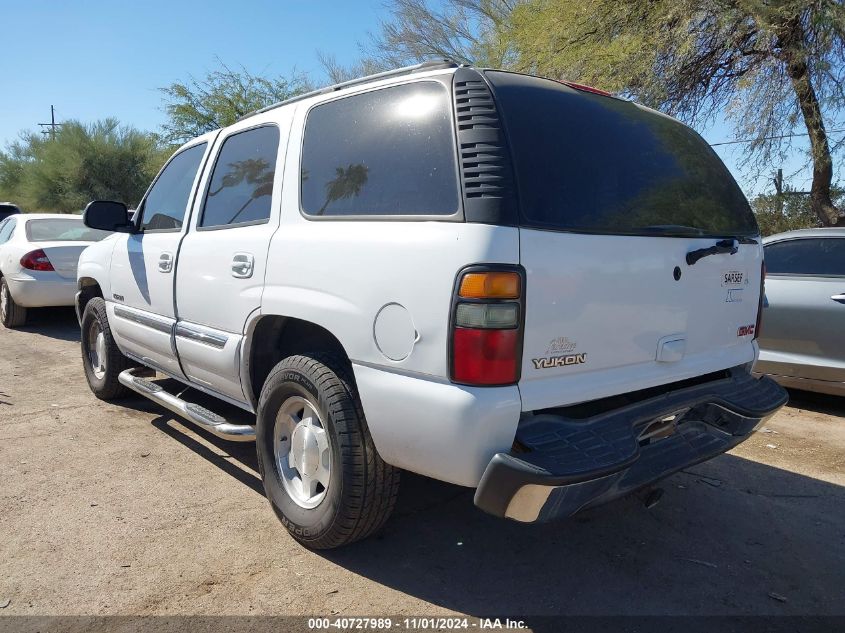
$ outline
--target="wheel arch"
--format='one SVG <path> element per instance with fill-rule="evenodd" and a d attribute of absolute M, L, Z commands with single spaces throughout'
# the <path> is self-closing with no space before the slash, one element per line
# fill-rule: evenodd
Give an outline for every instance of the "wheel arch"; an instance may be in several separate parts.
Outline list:
<path fill-rule="evenodd" d="M 78 278 L 77 283 L 78 294 L 76 304 L 77 315 L 81 323 L 81 320 L 87 303 L 94 297 L 105 298 L 102 287 L 96 278 L 83 276 Z"/>
<path fill-rule="evenodd" d="M 337 336 L 324 326 L 309 320 L 290 316 L 271 314 L 262 314 L 255 317 L 248 325 L 244 340 L 242 356 L 244 378 L 243 385 L 247 396 L 256 407 L 261 390 L 267 377 L 274 366 L 284 358 L 296 354 L 319 351 L 333 354 L 346 363 L 351 364 L 349 354 Z"/>

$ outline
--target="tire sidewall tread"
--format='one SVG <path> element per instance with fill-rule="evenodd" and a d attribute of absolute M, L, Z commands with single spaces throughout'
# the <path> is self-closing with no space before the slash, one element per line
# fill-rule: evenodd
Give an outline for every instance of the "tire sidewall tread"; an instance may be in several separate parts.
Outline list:
<path fill-rule="evenodd" d="M 398 493 L 399 471 L 381 460 L 372 441 L 348 365 L 332 355 L 319 353 L 287 357 L 270 372 L 261 393 L 257 416 L 257 449 L 259 465 L 267 496 L 277 516 L 296 540 L 312 549 L 330 549 L 365 538 L 382 527 L 393 508 Z M 316 406 L 331 440 L 332 456 L 332 478 L 324 500 L 316 508 L 307 510 L 297 505 L 285 492 L 278 475 L 272 446 L 275 417 L 282 402 L 292 395 L 300 395 Z"/>

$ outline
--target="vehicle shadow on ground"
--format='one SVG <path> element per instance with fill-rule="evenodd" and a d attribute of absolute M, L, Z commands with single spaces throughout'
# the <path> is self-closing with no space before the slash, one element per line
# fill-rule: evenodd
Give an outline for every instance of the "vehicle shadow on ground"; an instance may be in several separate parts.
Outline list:
<path fill-rule="evenodd" d="M 75 342 L 80 340 L 80 330 L 73 307 L 60 307 L 58 308 L 44 308 L 28 309 L 26 324 L 16 329 L 24 332 L 28 332 L 59 340 Z"/>
<path fill-rule="evenodd" d="M 800 409 L 808 410 L 824 414 L 845 418 L 845 397 L 822 394 L 794 389 L 788 389 L 790 400 L 790 406 Z"/>
<path fill-rule="evenodd" d="M 556 623 L 527 617 L 566 614 L 593 615 L 702 615 L 723 614 L 770 615 L 845 614 L 845 488 L 729 454 L 684 470 L 660 483 L 665 492 L 662 503 L 648 510 L 635 495 L 554 524 L 526 525 L 491 517 L 474 508 L 472 490 L 405 473 L 395 512 L 379 535 L 343 549 L 316 553 L 342 567 L 389 588 L 451 610 L 478 616 L 525 617 L 534 630 L 555 630 Z M 253 444 L 227 442 L 201 430 L 194 431 L 217 451 L 171 424 L 175 417 L 165 413 L 152 423 L 163 432 L 228 473 L 258 494 L 263 494 Z"/>
<path fill-rule="evenodd" d="M 472 505 L 472 491 L 413 476 L 405 476 L 396 512 L 381 536 L 338 551 L 322 553 L 327 559 L 390 588 L 452 610 L 482 616 L 582 614 L 812 614 L 845 612 L 845 558 L 842 526 L 845 521 L 845 488 L 726 454 L 671 477 L 659 485 L 666 491 L 662 502 L 649 511 L 635 495 L 555 524 L 525 525 L 486 516 Z M 794 577 L 805 578 L 800 587 L 793 584 Z"/>

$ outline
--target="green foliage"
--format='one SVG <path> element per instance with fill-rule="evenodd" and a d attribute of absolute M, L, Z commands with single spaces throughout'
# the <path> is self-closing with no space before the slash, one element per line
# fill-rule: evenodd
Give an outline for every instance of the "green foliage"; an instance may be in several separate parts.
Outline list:
<path fill-rule="evenodd" d="M 88 125 L 73 121 L 66 121 L 52 138 L 35 133 L 27 134 L 0 153 L 0 199 L 8 199 L 31 211 L 77 212 L 93 199 L 121 200 L 130 206 L 136 205 L 167 156 L 168 150 L 160 148 L 157 137 L 120 124 L 115 119 L 107 119 Z"/>
<path fill-rule="evenodd" d="M 160 89 L 164 96 L 164 109 L 169 119 L 163 126 L 163 136 L 168 142 L 180 144 L 207 132 L 230 125 L 248 113 L 308 91 L 313 86 L 305 75 L 294 73 L 290 78 L 280 77 L 270 78 L 254 75 L 244 68 L 234 69 L 222 64 L 219 69 L 209 72 L 202 80 L 191 77 L 184 83 L 177 82 Z"/>
<path fill-rule="evenodd" d="M 845 107 L 845 7 L 840 0 L 589 0 L 580 3 L 569 0 L 528 0 L 514 9 L 508 22 L 512 46 L 517 52 L 516 69 L 561 79 L 580 81 L 631 97 L 694 124 L 707 122 L 726 112 L 733 121 L 737 137 L 754 139 L 746 147 L 746 165 L 760 170 L 780 163 L 792 148 L 793 132 L 807 131 L 811 147 L 808 160 L 813 166 L 812 206 L 815 213 L 826 224 L 845 223 L 845 215 L 831 203 L 832 152 L 825 128 L 841 126 Z"/>
<path fill-rule="evenodd" d="M 812 210 L 809 197 L 805 194 L 785 190 L 782 195 L 773 194 L 769 195 L 759 195 L 751 201 L 751 205 L 763 235 L 766 236 L 798 229 L 821 227 L 818 216 Z M 845 201 L 845 192 L 837 189 L 834 193 L 834 199 L 841 206 Z"/>

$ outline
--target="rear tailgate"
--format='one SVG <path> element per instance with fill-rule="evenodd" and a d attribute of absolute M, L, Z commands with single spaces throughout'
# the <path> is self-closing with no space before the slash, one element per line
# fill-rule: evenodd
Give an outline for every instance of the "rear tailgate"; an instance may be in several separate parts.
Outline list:
<path fill-rule="evenodd" d="M 520 387 L 524 409 L 533 410 L 595 399 L 701 375 L 748 362 L 755 358 L 752 342 L 758 304 L 762 252 L 757 245 L 739 245 L 737 254 L 711 255 L 688 267 L 685 262 L 686 252 L 711 246 L 715 240 L 681 238 L 583 235 L 520 229 L 521 262 L 528 272 L 523 360 Z M 675 266 L 681 270 L 680 278 L 675 280 Z"/>
<path fill-rule="evenodd" d="M 754 360 L 754 328 L 758 308 L 762 255 L 758 227 L 748 204 L 729 172 L 699 135 L 674 119 L 620 99 L 585 92 L 550 80 L 503 72 L 487 71 L 509 142 L 520 207 L 520 261 L 526 270 L 526 306 L 522 372 L 519 386 L 526 411 L 592 400 L 702 375 Z M 688 263 L 686 254 L 719 245 L 734 252 L 713 253 Z"/>

